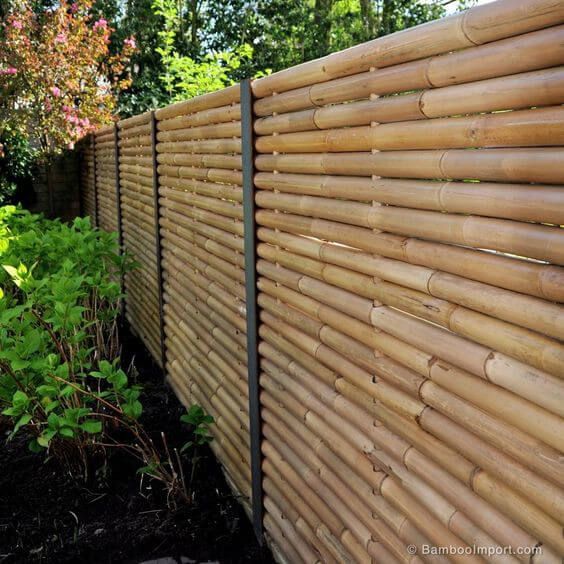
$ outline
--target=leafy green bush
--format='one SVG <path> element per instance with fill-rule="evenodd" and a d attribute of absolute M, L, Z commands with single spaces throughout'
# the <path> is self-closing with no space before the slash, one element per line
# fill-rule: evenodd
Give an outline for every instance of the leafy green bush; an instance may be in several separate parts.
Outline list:
<path fill-rule="evenodd" d="M 9 130 L 6 126 L 0 134 L 0 205 L 10 203 L 13 199 L 18 188 L 24 189 L 25 185 L 31 183 L 35 172 L 35 165 L 37 153 L 30 145 L 28 138 L 17 132 Z"/>
<path fill-rule="evenodd" d="M 73 475 L 87 480 L 92 452 L 105 453 L 108 448 L 123 449 L 142 463 L 139 473 L 162 482 L 168 492 L 169 503 L 174 504 L 176 497 L 190 503 L 193 478 L 198 459 L 198 447 L 210 442 L 209 426 L 214 420 L 195 405 L 180 419 L 191 426 L 193 439 L 185 445 L 185 449 L 192 448 L 192 471 L 189 483 L 185 480 L 179 451 L 168 447 L 165 436 L 161 433 L 162 447 L 157 447 L 139 421 L 143 409 L 140 401 L 141 387 L 130 384 L 128 376 L 119 366 L 118 318 L 123 297 L 118 280 L 136 265 L 127 254 L 119 256 L 117 236 L 92 228 L 89 218 L 75 219 L 71 225 L 38 217 L 11 205 L 0 209 L 0 413 L 13 421 L 12 436 L 23 428 L 31 432 L 30 449 L 35 452 L 47 451 L 61 460 Z"/>
<path fill-rule="evenodd" d="M 136 420 L 141 414 L 140 389 L 129 384 L 127 376 L 118 366 L 119 345 L 117 324 L 122 296 L 119 283 L 120 275 L 134 265 L 128 255 L 120 256 L 115 235 L 93 229 L 88 218 L 75 220 L 71 225 L 47 220 L 11 206 L 0 208 L 0 360 L 0 403 L 3 407 L 2 413 L 14 420 L 13 434 L 25 426 L 34 433 L 29 447 L 34 451 L 49 449 L 70 461 L 77 453 L 81 462 L 86 466 L 88 449 L 103 432 L 105 425 L 116 420 Z"/>

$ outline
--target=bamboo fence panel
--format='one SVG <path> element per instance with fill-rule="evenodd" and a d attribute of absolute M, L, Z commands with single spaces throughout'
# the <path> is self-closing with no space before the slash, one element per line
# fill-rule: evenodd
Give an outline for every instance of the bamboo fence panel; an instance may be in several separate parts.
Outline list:
<path fill-rule="evenodd" d="M 157 254 L 157 229 L 155 222 L 151 130 L 151 113 L 147 113 L 118 122 L 120 187 L 120 194 L 122 214 L 122 231 L 124 247 L 138 263 L 138 268 L 125 276 L 126 306 L 126 316 L 133 329 L 141 338 L 157 362 L 161 363 L 161 349 Z"/>
<path fill-rule="evenodd" d="M 264 527 L 277 561 L 293 563 L 560 562 L 564 554 L 564 49 L 564 4 L 554 0 L 500 0 L 448 18 L 399 32 L 254 81 L 255 169 L 262 460 Z M 184 404 L 199 404 L 214 417 L 212 448 L 249 515 L 252 492 L 247 344 L 242 153 L 240 85 L 234 86 L 156 110 L 156 148 L 150 113 L 119 121 L 119 163 L 123 242 L 141 266 L 125 279 L 128 320 L 157 360 L 161 358 L 159 266 L 163 277 L 163 307 L 167 378 Z M 113 132 L 107 127 L 95 134 L 96 147 L 83 142 L 82 206 L 105 230 L 117 228 Z M 449 548 L 443 554 L 424 554 L 426 549 Z M 155 225 L 155 195 L 158 199 L 159 226 Z"/>
<path fill-rule="evenodd" d="M 91 137 L 87 137 L 80 142 L 77 149 L 80 153 L 81 164 L 80 179 L 80 205 L 82 215 L 90 217 L 93 224 L 96 225 L 97 220 L 96 215 L 96 190 L 95 185 L 96 181 L 95 172 L 95 151 Z"/>
<path fill-rule="evenodd" d="M 558 562 L 564 553 L 562 526 L 564 519 L 564 382 L 564 168 L 563 4 L 546 1 L 501 1 L 459 15 L 388 36 L 255 81 L 256 195 L 258 232 L 261 380 L 266 530 L 290 562 L 411 562 L 423 557 L 423 545 L 453 548 L 444 561 L 483 561 L 479 555 L 462 555 L 468 547 L 482 547 L 487 561 L 525 562 L 534 546 L 543 548 L 534 561 Z M 508 545 L 516 552 L 495 558 Z M 410 555 L 406 546 L 413 545 L 420 556 Z"/>
<path fill-rule="evenodd" d="M 163 257 L 167 373 L 171 384 L 186 404 L 198 403 L 214 416 L 216 423 L 211 427 L 216 440 L 211 444 L 224 467 L 228 479 L 242 496 L 245 509 L 250 512 L 251 483 L 249 435 L 244 273 L 241 156 L 240 90 L 237 86 L 157 110 L 160 223 Z"/>
<path fill-rule="evenodd" d="M 116 158 L 115 131 L 113 126 L 108 126 L 95 132 L 94 136 L 96 165 L 96 174 L 98 221 L 98 226 L 103 229 L 109 232 L 118 231 L 118 212 L 116 182 Z"/>

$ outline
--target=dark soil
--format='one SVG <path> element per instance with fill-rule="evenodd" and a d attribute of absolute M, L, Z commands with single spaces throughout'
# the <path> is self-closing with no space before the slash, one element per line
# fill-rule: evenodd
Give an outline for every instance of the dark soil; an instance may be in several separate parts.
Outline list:
<path fill-rule="evenodd" d="M 0 564 L 39 562 L 47 564 L 84 563 L 138 563 L 169 557 L 168 562 L 229 562 L 270 563 L 272 559 L 268 550 L 259 547 L 246 514 L 226 483 L 220 467 L 207 446 L 198 465 L 195 479 L 193 503 L 172 510 L 167 507 L 166 494 L 158 483 L 141 482 L 136 473 L 139 463 L 123 453 L 112 454 L 105 479 L 97 479 L 86 485 L 75 482 L 54 459 L 45 461 L 44 456 L 31 453 L 27 448 L 27 437 L 22 433 L 6 444 L 7 426 L 0 421 Z M 166 435 L 170 446 L 179 447 L 187 440 L 187 429 L 178 422 L 183 408 L 170 389 L 162 383 L 162 375 L 138 341 L 124 330 L 124 363 L 127 367 L 132 357 L 139 372 L 138 381 L 145 387 L 143 423 L 157 441 L 162 430 Z M 185 460 L 185 472 L 189 474 L 190 460 Z"/>

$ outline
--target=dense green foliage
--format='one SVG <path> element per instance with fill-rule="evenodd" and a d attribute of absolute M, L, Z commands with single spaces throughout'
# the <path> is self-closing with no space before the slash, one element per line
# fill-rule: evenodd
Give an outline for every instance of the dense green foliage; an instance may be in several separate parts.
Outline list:
<path fill-rule="evenodd" d="M 98 0 L 96 6 L 112 23 L 116 47 L 128 36 L 136 37 L 138 49 L 132 58 L 132 87 L 120 94 L 120 111 L 124 117 L 170 103 L 171 99 L 185 98 L 215 89 L 246 77 L 277 71 L 380 36 L 444 16 L 448 3 L 462 9 L 474 4 L 476 0 L 171 0 Z"/>
<path fill-rule="evenodd" d="M 7 127 L 0 134 L 0 205 L 10 203 L 16 196 L 18 189 L 28 186 L 34 176 L 36 152 L 30 145 L 28 138 L 19 132 Z"/>
<path fill-rule="evenodd" d="M 50 447 L 53 441 L 61 439 L 70 441 L 83 453 L 94 436 L 102 434 L 105 419 L 116 416 L 135 419 L 141 415 L 140 390 L 135 386 L 129 385 L 127 376 L 118 366 L 119 349 L 117 327 L 121 296 L 119 275 L 133 265 L 128 257 L 119 255 L 115 235 L 92 229 L 89 219 L 76 219 L 72 225 L 47 220 L 11 206 L 0 208 L 0 384 L 0 405 L 4 405 L 2 413 L 14 420 L 14 433 L 25 425 L 32 430 L 34 437 L 29 446 L 34 450 Z"/>
<path fill-rule="evenodd" d="M 142 416 L 141 387 L 131 383 L 131 379 L 119 365 L 118 321 L 122 296 L 119 281 L 122 275 L 135 266 L 130 256 L 118 254 L 117 236 L 92 228 L 89 218 L 77 218 L 71 225 L 47 219 L 12 206 L 0 207 L 0 413 L 13 421 L 12 436 L 25 427 L 31 434 L 30 449 L 35 452 L 44 451 L 57 457 L 74 476 L 87 480 L 93 456 L 105 459 L 107 448 L 123 449 L 140 461 L 140 474 L 162 482 L 173 505 L 176 499 L 190 501 L 193 478 L 199 457 L 198 448 L 213 440 L 208 427 L 214 420 L 196 404 L 180 419 L 190 427 L 190 438 L 182 450 L 191 452 L 192 471 L 189 481 L 184 478 L 179 450 L 168 448 L 164 434 L 158 447 L 138 420 Z"/>

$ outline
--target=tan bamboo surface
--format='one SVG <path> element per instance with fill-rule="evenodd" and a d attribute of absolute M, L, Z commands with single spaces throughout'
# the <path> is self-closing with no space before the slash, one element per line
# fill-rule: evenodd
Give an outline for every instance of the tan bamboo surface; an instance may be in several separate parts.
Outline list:
<path fill-rule="evenodd" d="M 186 405 L 194 403 L 202 405 L 216 420 L 212 428 L 215 440 L 212 444 L 229 480 L 243 498 L 243 504 L 250 512 L 251 479 L 250 466 L 244 273 L 242 192 L 239 88 L 232 87 L 157 111 L 160 212 L 164 278 L 165 323 L 168 379 Z"/>
<path fill-rule="evenodd" d="M 254 81 L 257 170 L 255 177 L 258 231 L 261 382 L 266 529 L 288 562 L 558 562 L 564 554 L 564 230 L 564 70 L 564 3 L 545 0 L 500 0 L 455 16 L 398 33 Z M 452 552 L 431 559 L 423 553 L 423 546 L 450 547 Z M 474 546 L 491 554 L 456 554 Z M 530 559 L 530 550 L 537 545 L 543 551 Z M 502 547 L 516 550 L 502 555 Z"/>
<path fill-rule="evenodd" d="M 77 150 L 80 154 L 81 167 L 80 174 L 80 203 L 82 215 L 90 217 L 93 225 L 96 225 L 96 195 L 95 184 L 96 180 L 95 173 L 95 150 L 92 141 L 92 137 L 88 136 L 81 140 L 77 146 Z"/>
<path fill-rule="evenodd" d="M 118 230 L 118 214 L 116 183 L 116 159 L 114 126 L 110 126 L 96 131 L 94 135 L 96 163 L 96 179 L 98 214 L 98 225 L 100 228 L 110 232 Z"/>
<path fill-rule="evenodd" d="M 125 276 L 126 306 L 126 316 L 134 331 L 138 334 L 152 354 L 157 363 L 161 362 L 161 349 L 157 259 L 156 250 L 156 228 L 155 221 L 151 132 L 151 113 L 140 115 L 118 122 L 119 148 L 120 193 L 122 216 L 122 228 L 124 247 L 134 258 L 138 264 L 137 269 Z"/>
<path fill-rule="evenodd" d="M 286 563 L 555 563 L 564 558 L 564 3 L 560 0 L 499 0 L 444 19 L 403 31 L 254 80 L 255 171 L 264 527 L 276 560 Z M 200 403 L 215 419 L 211 446 L 250 515 L 251 480 L 248 393 L 240 87 L 234 86 L 156 110 L 157 162 L 167 378 L 184 404 Z M 156 359 L 160 359 L 160 346 L 151 113 L 119 121 L 120 181 L 124 246 L 135 256 L 141 267 L 126 279 L 128 319 Z M 85 213 L 95 213 L 94 180 L 98 191 L 98 222 L 103 229 L 116 228 L 112 127 L 96 132 L 96 180 L 92 146 L 83 142 L 82 203 Z M 425 554 L 428 548 L 449 550 L 440 554 Z"/>

